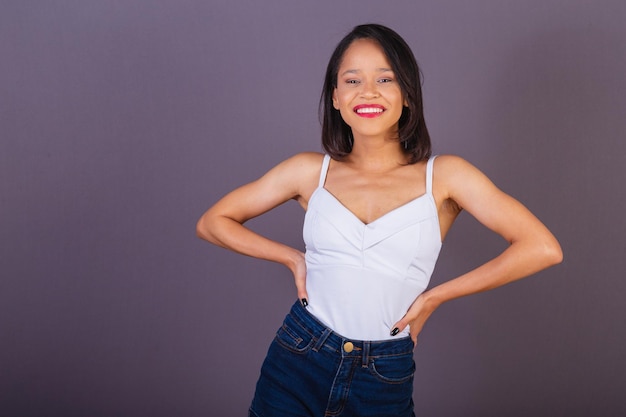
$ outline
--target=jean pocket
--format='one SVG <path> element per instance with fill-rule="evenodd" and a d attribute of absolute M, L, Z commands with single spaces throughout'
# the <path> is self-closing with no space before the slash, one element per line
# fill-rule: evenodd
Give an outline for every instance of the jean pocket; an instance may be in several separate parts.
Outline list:
<path fill-rule="evenodd" d="M 370 372 L 381 381 L 392 384 L 400 384 L 412 380 L 415 369 L 415 364 L 412 353 L 407 355 L 384 357 L 376 358 L 371 361 L 369 365 Z"/>
<path fill-rule="evenodd" d="M 313 339 L 309 333 L 292 325 L 286 320 L 276 334 L 275 340 L 279 345 L 288 350 L 295 353 L 305 353 L 310 349 L 313 342 Z"/>

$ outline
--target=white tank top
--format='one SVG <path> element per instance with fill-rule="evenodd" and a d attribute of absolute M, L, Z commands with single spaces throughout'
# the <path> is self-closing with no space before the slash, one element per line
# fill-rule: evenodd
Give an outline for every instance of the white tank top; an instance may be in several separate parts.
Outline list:
<path fill-rule="evenodd" d="M 442 245 L 441 241 L 437 207 L 432 194 L 432 179 L 434 156 L 427 161 L 426 178 L 426 193 L 387 213 L 369 224 L 365 224 L 324 188 L 330 157 L 325 155 L 322 165 L 318 187 L 310 198 L 304 221 L 303 236 L 306 247 L 308 310 L 323 323 L 344 337 L 361 340 L 384 340 L 394 338 L 390 333 L 393 325 L 402 318 L 412 303 L 427 287 Z M 408 327 L 395 338 L 408 335 Z"/>

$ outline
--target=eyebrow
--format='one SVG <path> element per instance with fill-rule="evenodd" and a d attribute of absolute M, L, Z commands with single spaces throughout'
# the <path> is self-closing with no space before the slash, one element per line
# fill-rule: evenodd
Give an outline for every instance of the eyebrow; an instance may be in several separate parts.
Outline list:
<path fill-rule="evenodd" d="M 355 69 L 349 69 L 340 74 L 340 76 L 343 76 L 347 74 L 357 74 L 361 72 L 361 70 Z M 379 72 L 393 72 L 393 70 L 392 69 L 383 67 L 384 68 L 377 68 L 376 71 Z"/>

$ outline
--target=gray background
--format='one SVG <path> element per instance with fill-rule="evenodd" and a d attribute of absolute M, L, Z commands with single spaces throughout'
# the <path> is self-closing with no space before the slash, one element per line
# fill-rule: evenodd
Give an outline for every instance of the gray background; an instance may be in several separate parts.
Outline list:
<path fill-rule="evenodd" d="M 304 150 L 320 151 L 317 107 L 324 68 L 335 44 L 353 25 L 373 21 L 391 26 L 409 41 L 423 69 L 426 116 L 437 153 L 458 153 L 486 172 L 501 188 L 520 199 L 552 229 L 564 246 L 565 263 L 519 283 L 443 305 L 426 325 L 416 352 L 415 408 L 419 416 L 626 416 L 625 255 L 624 233 L 626 129 L 626 2 L 620 0 L 332 1 L 82 0 L 4 0 L 0 1 L 0 416 L 245 416 L 265 351 L 296 293 L 285 267 L 235 255 L 196 239 L 195 220 L 226 191 L 254 179 L 286 157 Z M 463 214 L 447 239 L 432 283 L 439 283 L 480 264 L 504 249 L 504 242 Z M 256 231 L 301 248 L 302 211 L 294 202 L 249 223 Z"/>

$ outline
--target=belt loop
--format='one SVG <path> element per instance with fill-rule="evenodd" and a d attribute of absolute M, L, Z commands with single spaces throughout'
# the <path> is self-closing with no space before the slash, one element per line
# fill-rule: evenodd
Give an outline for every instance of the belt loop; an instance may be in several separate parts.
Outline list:
<path fill-rule="evenodd" d="M 322 334 L 320 336 L 317 342 L 313 348 L 313 351 L 317 352 L 323 345 L 332 332 L 331 328 L 326 328 Z"/>
<path fill-rule="evenodd" d="M 370 350 L 370 341 L 364 341 L 363 343 L 362 362 L 362 366 L 363 368 L 367 368 L 368 366 Z"/>

